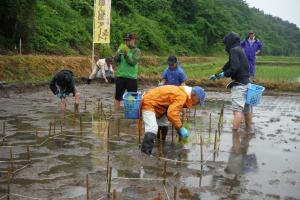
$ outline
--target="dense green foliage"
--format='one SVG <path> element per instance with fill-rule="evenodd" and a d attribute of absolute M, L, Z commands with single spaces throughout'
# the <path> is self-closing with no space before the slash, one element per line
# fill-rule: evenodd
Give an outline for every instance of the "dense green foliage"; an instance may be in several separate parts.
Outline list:
<path fill-rule="evenodd" d="M 221 41 L 225 34 L 231 31 L 238 32 L 242 37 L 246 36 L 247 31 L 254 30 L 257 36 L 264 44 L 264 54 L 279 55 L 300 55 L 300 30 L 295 25 L 272 16 L 266 15 L 261 11 L 251 8 L 242 0 L 123 0 L 112 0 L 111 42 L 110 47 L 102 45 L 96 45 L 97 54 L 105 55 L 115 50 L 122 41 L 124 33 L 128 31 L 136 32 L 139 38 L 138 44 L 144 53 L 155 54 L 169 54 L 173 53 L 179 55 L 208 54 L 223 52 Z M 0 0 L 0 50 L 4 53 L 12 50 L 19 45 L 20 38 L 22 38 L 22 46 L 25 51 L 31 53 L 86 54 L 91 52 L 92 33 L 93 0 Z"/>

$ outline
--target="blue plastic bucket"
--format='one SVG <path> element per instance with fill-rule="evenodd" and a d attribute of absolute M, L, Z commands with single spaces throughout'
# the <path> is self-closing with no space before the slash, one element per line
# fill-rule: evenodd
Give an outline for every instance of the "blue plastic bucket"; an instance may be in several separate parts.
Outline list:
<path fill-rule="evenodd" d="M 124 115 L 126 119 L 138 119 L 139 117 L 139 111 L 142 97 L 141 93 L 135 92 L 125 92 L 123 96 L 124 108 Z"/>
<path fill-rule="evenodd" d="M 248 89 L 247 87 L 246 104 L 252 105 L 250 106 L 255 106 L 259 104 L 261 97 L 265 89 L 263 86 L 261 86 L 253 84 L 249 84 Z"/>

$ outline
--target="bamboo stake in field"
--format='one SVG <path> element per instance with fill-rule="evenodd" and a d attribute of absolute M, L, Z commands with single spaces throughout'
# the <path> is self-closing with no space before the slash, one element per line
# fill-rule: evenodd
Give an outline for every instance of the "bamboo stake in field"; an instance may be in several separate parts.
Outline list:
<path fill-rule="evenodd" d="M 13 155 L 12 148 L 10 148 L 10 168 L 13 173 L 14 170 L 13 159 Z"/>
<path fill-rule="evenodd" d="M 110 167 L 109 170 L 109 176 L 108 189 L 108 194 L 110 194 L 111 187 L 112 173 L 112 167 Z"/>
<path fill-rule="evenodd" d="M 100 129 L 101 124 L 100 117 L 98 113 L 98 122 L 97 126 L 98 132 L 98 136 L 100 136 L 100 132 L 101 128 Z"/>
<path fill-rule="evenodd" d="M 103 118 L 103 104 L 101 99 L 100 101 L 100 111 L 101 121 Z"/>
<path fill-rule="evenodd" d="M 165 186 L 166 182 L 166 177 L 167 171 L 166 173 L 167 165 L 167 161 L 165 161 L 164 164 L 163 179 L 163 183 Z"/>
<path fill-rule="evenodd" d="M 49 124 L 49 128 L 48 135 L 49 138 L 51 136 L 52 122 L 50 120 Z"/>
<path fill-rule="evenodd" d="M 115 189 L 113 191 L 113 200 L 117 200 L 117 193 Z"/>
<path fill-rule="evenodd" d="M 3 136 L 4 138 L 6 134 L 5 125 L 5 121 L 3 121 Z"/>
<path fill-rule="evenodd" d="M 201 133 L 200 138 L 200 142 L 201 156 L 201 166 L 203 163 L 203 156 L 204 158 L 203 151 L 203 138 Z"/>
<path fill-rule="evenodd" d="M 107 133 L 107 142 L 108 142 L 110 134 L 110 120 L 108 120 L 108 124 Z"/>
<path fill-rule="evenodd" d="M 178 199 L 177 198 L 177 188 L 178 187 L 174 186 L 174 198 L 173 196 L 174 200 Z"/>
<path fill-rule="evenodd" d="M 55 131 L 56 127 L 56 121 L 54 120 L 52 124 L 53 124 L 53 135 L 55 135 L 56 129 Z"/>
<path fill-rule="evenodd" d="M 87 173 L 86 178 L 86 190 L 87 200 L 89 200 L 89 178 Z"/>
<path fill-rule="evenodd" d="M 84 109 L 86 113 L 87 110 L 87 105 L 86 100 L 84 102 L 85 106 Z"/>
<path fill-rule="evenodd" d="M 224 116 L 224 109 L 225 105 L 223 103 L 222 108 L 222 116 L 221 125 L 223 128 Z"/>
<path fill-rule="evenodd" d="M 213 158 L 215 162 L 216 149 L 217 137 L 217 130 L 215 130 L 215 134 L 214 145 L 214 153 L 213 154 L 214 158 Z"/>
<path fill-rule="evenodd" d="M 7 174 L 7 199 L 9 200 L 10 198 L 10 189 L 11 177 L 11 173 L 12 173 L 10 169 L 8 169 Z"/>
<path fill-rule="evenodd" d="M 36 127 L 35 132 L 36 145 L 37 144 L 39 143 L 39 139 L 38 130 Z"/>
<path fill-rule="evenodd" d="M 107 166 L 106 171 L 107 183 L 108 185 L 109 176 L 108 178 L 109 172 L 109 158 L 110 160 L 109 155 L 107 155 Z"/>
<path fill-rule="evenodd" d="M 211 133 L 212 125 L 211 116 L 211 112 L 209 115 L 209 132 L 208 130 L 209 134 Z"/>
<path fill-rule="evenodd" d="M 110 116 L 112 116 L 112 109 L 110 104 L 109 107 Z"/>
<path fill-rule="evenodd" d="M 194 121 L 196 117 L 196 111 L 197 109 L 195 105 L 194 108 Z"/>
<path fill-rule="evenodd" d="M 28 145 L 27 148 L 27 159 L 29 164 L 31 161 L 30 151 L 30 147 Z"/>
<path fill-rule="evenodd" d="M 80 132 L 82 135 L 82 128 L 83 130 L 82 125 L 82 116 L 81 113 L 79 118 L 80 120 Z"/>
<path fill-rule="evenodd" d="M 139 120 L 138 125 L 138 143 L 140 146 L 141 142 L 142 128 L 141 122 L 142 124 L 141 120 Z"/>

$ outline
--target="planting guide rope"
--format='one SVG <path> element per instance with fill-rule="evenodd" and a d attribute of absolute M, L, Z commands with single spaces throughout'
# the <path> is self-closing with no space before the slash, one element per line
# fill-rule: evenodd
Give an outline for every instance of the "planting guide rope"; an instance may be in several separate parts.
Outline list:
<path fill-rule="evenodd" d="M 15 146 L 11 145 L 4 146 L 0 146 L 0 148 L 8 148 L 12 149 L 18 147 L 33 147 L 37 148 L 42 146 L 52 139 L 65 139 L 61 137 L 70 137 L 79 139 L 82 143 L 86 139 L 95 140 L 95 137 L 79 135 L 64 134 L 64 132 L 82 133 L 92 132 L 90 131 L 74 130 L 72 129 L 60 131 L 58 134 L 55 134 L 55 129 L 52 130 L 53 135 L 51 136 L 48 135 L 43 141 L 37 144 L 23 145 L 19 145 Z M 215 149 L 208 155 L 204 161 L 198 160 L 186 160 L 188 161 L 180 160 L 176 160 L 163 157 L 159 156 L 155 157 L 159 160 L 162 160 L 166 162 L 181 163 L 189 164 L 194 163 L 199 163 L 201 167 L 201 172 L 204 165 L 206 165 L 210 158 L 219 152 L 220 142 L 220 138 L 215 145 Z M 27 162 L 28 163 L 18 168 L 12 169 L 8 167 L 8 171 L 0 171 L 0 173 L 5 173 L 13 175 L 28 167 L 30 167 L 31 161 L 38 160 L 40 158 L 33 159 L 28 156 L 29 160 L 14 160 L 12 157 L 11 160 L 0 160 L 0 163 L 8 163 L 6 164 L 12 163 L 16 164 L 18 163 Z M 113 180 L 119 179 L 120 180 L 124 180 L 157 181 L 166 181 L 163 185 L 164 191 L 168 199 L 170 199 L 165 183 L 169 183 L 168 178 L 141 178 L 119 177 L 109 177 Z M 100 113 L 102 118 L 103 113 L 104 117 L 105 126 L 103 130 L 103 137 L 105 133 L 109 134 L 109 122 L 113 117 L 114 115 L 109 116 L 105 114 L 104 110 L 100 111 L 98 109 L 98 118 L 100 123 Z M 130 143 L 125 141 L 119 140 L 111 140 L 107 137 L 107 141 L 101 140 L 97 140 L 97 142 L 102 143 L 114 143 L 129 144 L 129 145 L 139 143 Z M 40 199 L 40 198 L 24 196 L 20 194 L 9 193 L 1 197 L 0 196 L 0 200 L 10 196 L 24 197 L 30 199 Z M 93 104 L 92 109 L 91 118 L 92 116 L 92 122 L 81 122 L 81 124 L 92 124 L 94 121 L 94 106 Z M 34 135 L 34 131 L 15 131 L 15 133 L 29 133 Z M 48 132 L 46 128 L 45 128 L 38 131 L 38 132 L 43 133 Z M 123 134 L 121 135 L 133 136 L 136 140 L 138 135 Z M 65 118 L 70 117 L 74 118 L 74 115 L 70 114 L 64 116 Z M 2 137 L 2 142 L 9 136 L 8 134 Z M 93 158 L 101 159 L 95 156 L 90 156 Z M 203 135 L 201 131 L 201 133 L 195 133 L 198 135 Z M 99 200 L 105 198 L 105 196 L 99 198 Z M 195 127 L 194 131 L 196 132 L 197 130 Z M 193 143 L 199 145 L 201 143 Z M 82 113 L 78 113 L 79 115 Z"/>

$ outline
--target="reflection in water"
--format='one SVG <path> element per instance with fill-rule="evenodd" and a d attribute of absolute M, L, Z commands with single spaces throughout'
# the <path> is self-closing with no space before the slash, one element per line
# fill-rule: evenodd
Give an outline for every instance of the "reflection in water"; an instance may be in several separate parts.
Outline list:
<path fill-rule="evenodd" d="M 227 166 L 225 169 L 226 172 L 231 173 L 236 175 L 240 175 L 249 172 L 256 172 L 257 170 L 257 162 L 256 155 L 254 154 L 247 154 L 249 146 L 249 143 L 252 137 L 252 134 L 245 133 L 245 134 L 240 136 L 238 132 L 237 131 L 233 131 L 232 136 L 232 147 Z"/>

